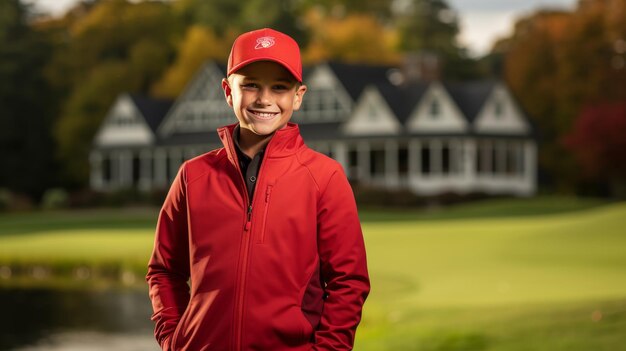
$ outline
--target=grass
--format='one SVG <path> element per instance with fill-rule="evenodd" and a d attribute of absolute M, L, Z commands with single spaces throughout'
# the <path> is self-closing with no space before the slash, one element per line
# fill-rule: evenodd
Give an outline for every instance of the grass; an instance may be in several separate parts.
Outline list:
<path fill-rule="evenodd" d="M 360 213 L 366 242 L 372 288 L 357 335 L 356 351 L 409 350 L 436 351 L 485 350 L 615 350 L 626 344 L 626 247 L 626 203 L 604 203 L 600 201 L 562 198 L 540 198 L 520 200 L 494 200 L 430 211 L 364 211 Z M 117 263 L 143 273 L 152 245 L 156 210 L 111 210 L 0 215 L 0 261 L 71 266 L 71 264 L 102 265 Z"/>
<path fill-rule="evenodd" d="M 613 350 L 626 343 L 626 279 L 626 230 L 626 204 L 621 203 L 550 215 L 460 219 L 452 221 L 410 221 L 369 223 L 364 226 L 372 284 L 372 291 L 365 308 L 364 318 L 355 349 L 362 350 Z"/>

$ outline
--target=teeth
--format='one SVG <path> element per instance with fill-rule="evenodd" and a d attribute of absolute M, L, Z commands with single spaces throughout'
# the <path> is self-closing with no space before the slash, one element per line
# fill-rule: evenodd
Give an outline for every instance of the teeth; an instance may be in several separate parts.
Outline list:
<path fill-rule="evenodd" d="M 266 113 L 254 111 L 252 111 L 254 114 L 260 117 L 265 118 L 269 118 L 274 116 L 276 114 L 274 113 Z"/>

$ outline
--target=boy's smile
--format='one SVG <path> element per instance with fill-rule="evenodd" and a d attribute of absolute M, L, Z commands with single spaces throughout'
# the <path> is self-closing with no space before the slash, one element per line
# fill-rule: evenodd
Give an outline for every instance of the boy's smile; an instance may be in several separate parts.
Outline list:
<path fill-rule="evenodd" d="M 257 61 L 243 67 L 222 82 L 227 102 L 233 109 L 242 129 L 246 129 L 259 136 L 268 136 L 285 126 L 290 119 L 294 110 L 298 110 L 302 102 L 302 98 L 306 90 L 306 86 L 298 84 L 294 77 L 280 64 L 269 61 Z"/>

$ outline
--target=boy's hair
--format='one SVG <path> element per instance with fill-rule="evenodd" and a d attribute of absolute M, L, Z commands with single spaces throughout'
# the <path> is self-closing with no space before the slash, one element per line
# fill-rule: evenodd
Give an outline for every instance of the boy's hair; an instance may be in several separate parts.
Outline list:
<path fill-rule="evenodd" d="M 229 56 L 227 70 L 227 77 L 243 67 L 253 62 L 262 61 L 273 61 L 285 67 L 293 76 L 297 82 L 302 83 L 302 66 L 299 47 L 296 41 L 288 35 L 269 28 L 264 28 L 244 33 L 236 38 L 231 49 Z"/>

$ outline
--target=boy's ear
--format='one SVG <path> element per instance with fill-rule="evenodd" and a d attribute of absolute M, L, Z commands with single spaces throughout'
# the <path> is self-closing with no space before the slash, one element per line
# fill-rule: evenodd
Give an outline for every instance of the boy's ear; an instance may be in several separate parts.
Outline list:
<path fill-rule="evenodd" d="M 222 81 L 222 88 L 224 91 L 226 101 L 230 107 L 233 107 L 232 96 L 232 91 L 230 85 L 230 84 L 227 78 L 223 78 Z"/>
<path fill-rule="evenodd" d="M 302 103 L 304 94 L 306 93 L 307 89 L 306 85 L 302 84 L 297 89 L 295 93 L 296 94 L 294 100 L 293 105 L 293 109 L 298 111 Z"/>

